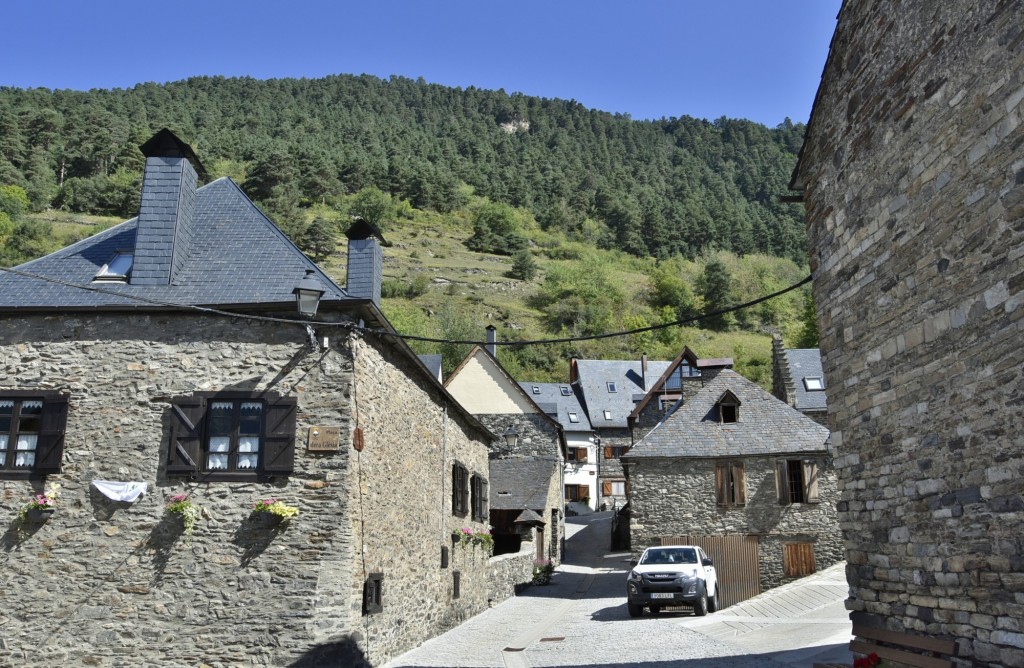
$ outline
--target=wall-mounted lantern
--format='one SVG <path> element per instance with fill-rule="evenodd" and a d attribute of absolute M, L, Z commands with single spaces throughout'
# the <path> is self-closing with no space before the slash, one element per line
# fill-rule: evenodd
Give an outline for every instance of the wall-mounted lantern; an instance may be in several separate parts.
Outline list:
<path fill-rule="evenodd" d="M 312 317 L 316 314 L 319 302 L 325 291 L 324 287 L 316 277 L 315 272 L 311 269 L 307 269 L 304 276 L 295 286 L 292 293 L 295 294 L 297 307 L 299 314 L 305 317 Z"/>

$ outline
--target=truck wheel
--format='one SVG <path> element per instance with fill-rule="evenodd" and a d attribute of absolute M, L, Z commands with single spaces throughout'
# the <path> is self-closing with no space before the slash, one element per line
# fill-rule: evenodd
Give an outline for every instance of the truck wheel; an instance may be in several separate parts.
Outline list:
<path fill-rule="evenodd" d="M 708 612 L 708 599 L 705 591 L 693 605 L 693 611 L 696 616 L 706 616 Z"/>
<path fill-rule="evenodd" d="M 642 616 L 643 610 L 643 606 L 630 603 L 627 603 L 627 607 L 628 613 L 631 618 L 637 618 Z"/>
<path fill-rule="evenodd" d="M 708 612 L 716 612 L 719 608 L 717 596 L 717 587 L 715 592 L 712 596 L 708 598 Z"/>

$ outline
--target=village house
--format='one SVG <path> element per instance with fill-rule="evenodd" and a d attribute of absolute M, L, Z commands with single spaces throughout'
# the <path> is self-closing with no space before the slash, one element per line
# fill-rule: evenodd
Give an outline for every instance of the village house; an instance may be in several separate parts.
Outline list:
<path fill-rule="evenodd" d="M 727 367 L 716 367 L 714 373 L 686 387 L 661 420 L 621 458 L 629 481 L 630 537 L 633 552 L 661 544 L 700 544 L 716 563 L 721 586 L 720 605 L 729 605 L 842 560 L 842 546 L 836 520 L 836 486 L 828 449 L 829 431 Z"/>
<path fill-rule="evenodd" d="M 545 383 L 524 381 L 519 384 L 549 416 L 559 422 L 565 440 L 566 448 L 563 482 L 563 497 L 567 514 L 585 514 L 596 510 L 598 495 L 598 466 L 599 456 L 597 442 L 592 427 L 573 386 L 567 383 Z"/>
<path fill-rule="evenodd" d="M 781 337 L 774 335 L 772 351 L 773 373 L 772 395 L 803 413 L 823 426 L 828 427 L 828 416 L 824 374 L 822 370 L 820 349 L 785 349 Z"/>
<path fill-rule="evenodd" d="M 451 397 L 392 329 L 380 311 L 381 241 L 379 233 L 363 221 L 349 228 L 347 286 L 340 288 L 301 253 L 228 177 L 197 187 L 202 166 L 187 145 L 165 129 L 143 146 L 146 163 L 139 216 L 53 254 L 0 273 L 0 507 L 8 526 L 2 539 L 3 604 L 0 608 L 0 665 L 177 665 L 376 666 L 486 608 L 532 576 L 532 557 L 495 562 L 476 540 L 465 546 L 459 532 L 487 535 L 488 451 L 495 436 Z M 279 499 L 299 514 L 268 528 L 252 514 L 255 501 Z M 21 514 L 30 497 L 58 487 L 50 519 Z M 183 499 L 195 509 L 193 530 L 165 506 Z"/>
<path fill-rule="evenodd" d="M 489 518 L 495 542 L 495 555 L 517 553 L 532 543 L 531 556 L 536 559 L 559 563 L 565 533 L 562 495 L 565 442 L 560 423 L 551 416 L 508 374 L 496 357 L 495 330 L 492 325 L 487 331 L 488 347 L 475 346 L 445 381 L 445 388 L 463 407 L 497 436 L 490 447 Z"/>
<path fill-rule="evenodd" d="M 991 0 L 945 3 L 916 0 L 889 2 L 847 0 L 843 5 L 792 184 L 805 203 L 822 357 L 839 482 L 839 520 L 845 540 L 854 630 L 875 628 L 955 643 L 955 666 L 1024 666 L 1024 398 L 1024 262 L 1024 40 L 1024 4 Z"/>

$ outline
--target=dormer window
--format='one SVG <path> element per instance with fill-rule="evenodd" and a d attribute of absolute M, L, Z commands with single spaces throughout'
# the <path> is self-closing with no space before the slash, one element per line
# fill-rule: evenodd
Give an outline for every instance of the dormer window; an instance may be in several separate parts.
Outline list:
<path fill-rule="evenodd" d="M 606 385 L 607 385 L 607 391 L 610 393 L 617 393 L 617 388 L 616 383 L 612 381 L 608 381 Z"/>
<path fill-rule="evenodd" d="M 821 391 L 825 389 L 823 377 L 817 376 L 812 376 L 810 377 L 804 377 L 803 380 L 805 387 L 807 391 Z"/>
<path fill-rule="evenodd" d="M 741 404 L 739 400 L 732 392 L 727 390 L 718 400 L 716 404 L 718 409 L 719 423 L 726 424 L 737 423 L 739 420 L 739 408 Z"/>
<path fill-rule="evenodd" d="M 133 263 L 133 253 L 127 252 L 119 252 L 100 269 L 94 277 L 93 281 L 113 281 L 126 282 L 130 274 Z"/>

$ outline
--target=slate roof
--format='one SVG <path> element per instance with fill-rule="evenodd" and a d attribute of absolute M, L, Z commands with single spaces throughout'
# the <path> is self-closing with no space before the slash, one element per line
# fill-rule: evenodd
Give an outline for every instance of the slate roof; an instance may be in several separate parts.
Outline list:
<path fill-rule="evenodd" d="M 795 391 L 796 409 L 804 411 L 827 410 L 826 395 L 824 390 L 808 391 L 804 382 L 805 377 L 819 377 L 824 379 L 820 350 L 816 348 L 811 349 L 788 349 L 784 350 L 787 363 L 783 368 L 788 368 Z"/>
<path fill-rule="evenodd" d="M 443 359 L 442 355 L 438 354 L 436 355 L 418 355 L 418 357 L 431 374 L 440 382 L 442 381 L 442 365 Z"/>
<path fill-rule="evenodd" d="M 547 415 L 557 420 L 562 427 L 564 432 L 591 432 L 593 429 L 577 395 L 576 388 L 568 383 L 553 383 L 519 382 L 520 387 Z M 578 418 L 578 422 L 571 422 L 569 413 L 575 413 Z M 562 388 L 569 388 L 570 395 L 562 395 Z M 538 392 L 533 392 L 536 387 Z"/>
<path fill-rule="evenodd" d="M 594 428 L 627 428 L 629 416 L 635 408 L 636 402 L 643 397 L 669 366 L 669 361 L 648 361 L 645 380 L 640 360 L 631 361 L 575 360 L 576 376 L 590 422 Z M 615 382 L 615 392 L 610 392 L 607 385 L 609 381 Z M 610 411 L 611 419 L 605 419 L 604 411 Z"/>
<path fill-rule="evenodd" d="M 622 457 L 626 461 L 652 457 L 719 457 L 824 452 L 829 434 L 828 430 L 734 371 L 726 369 L 708 383 L 690 400 L 681 405 Z M 732 392 L 740 402 L 738 423 L 719 423 L 716 402 L 726 392 Z"/>
<path fill-rule="evenodd" d="M 320 306 L 354 300 L 311 261 L 263 214 L 230 178 L 224 177 L 197 189 L 192 238 L 172 285 L 140 285 L 112 281 L 92 282 L 96 274 L 118 251 L 134 251 L 138 218 L 132 219 L 49 255 L 15 267 L 16 273 L 0 271 L 0 312 L 31 310 L 154 309 L 174 305 L 224 307 L 279 307 L 294 309 L 295 298 L 292 290 L 308 269 L 312 271 L 325 289 Z"/>
<path fill-rule="evenodd" d="M 547 496 L 552 478 L 559 475 L 560 462 L 556 459 L 546 459 L 527 457 L 493 460 L 489 461 L 490 473 L 489 487 L 490 507 L 495 510 L 540 509 L 542 513 L 547 505 Z"/>

